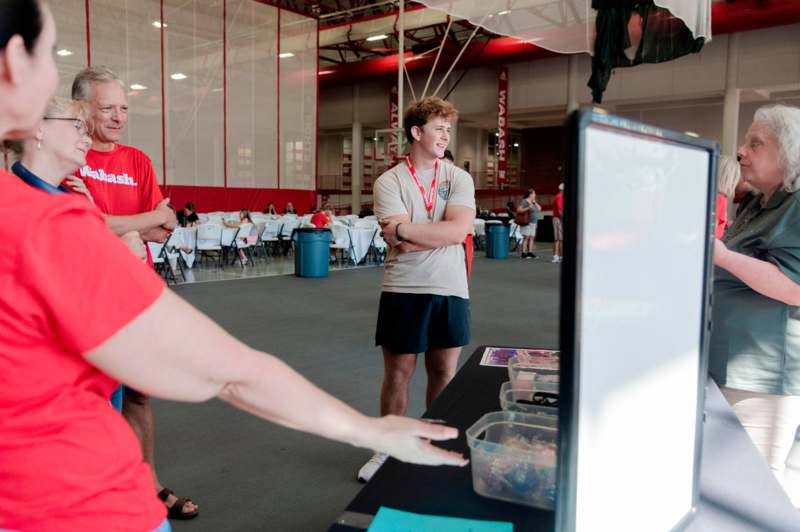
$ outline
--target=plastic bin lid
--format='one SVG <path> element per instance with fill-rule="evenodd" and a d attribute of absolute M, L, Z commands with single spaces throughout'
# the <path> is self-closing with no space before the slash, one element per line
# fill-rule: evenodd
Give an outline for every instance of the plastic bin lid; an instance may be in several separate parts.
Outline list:
<path fill-rule="evenodd" d="M 315 228 L 298 228 L 294 229 L 295 232 L 306 233 L 332 232 L 329 228 L 319 228 L 313 227 Z"/>

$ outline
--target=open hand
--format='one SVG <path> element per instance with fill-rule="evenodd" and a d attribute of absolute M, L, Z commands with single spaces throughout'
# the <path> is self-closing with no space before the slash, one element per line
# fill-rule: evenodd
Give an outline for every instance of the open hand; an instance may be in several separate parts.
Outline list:
<path fill-rule="evenodd" d="M 404 462 L 426 465 L 445 465 L 464 466 L 469 462 L 461 454 L 436 447 L 429 442 L 433 441 L 442 441 L 456 438 L 459 434 L 457 429 L 443 425 L 430 423 L 405 417 L 389 415 L 384 417 L 372 419 L 372 426 L 375 433 L 365 444 L 377 451 L 386 453 Z"/>

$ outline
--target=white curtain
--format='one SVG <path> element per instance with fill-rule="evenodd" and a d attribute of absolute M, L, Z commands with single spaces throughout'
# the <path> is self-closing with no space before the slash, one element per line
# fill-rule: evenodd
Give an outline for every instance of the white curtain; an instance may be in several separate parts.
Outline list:
<path fill-rule="evenodd" d="M 479 25 L 494 33 L 516 38 L 559 53 L 593 53 L 596 11 L 591 8 L 591 0 L 486 0 L 478 2 L 474 0 L 420 0 L 421 3 L 431 8 L 443 11 L 454 17 L 467 20 L 474 25 Z M 681 19 L 692 32 L 695 38 L 704 37 L 707 41 L 711 41 L 711 0 L 654 0 L 655 4 L 668 10 L 676 17 Z"/>

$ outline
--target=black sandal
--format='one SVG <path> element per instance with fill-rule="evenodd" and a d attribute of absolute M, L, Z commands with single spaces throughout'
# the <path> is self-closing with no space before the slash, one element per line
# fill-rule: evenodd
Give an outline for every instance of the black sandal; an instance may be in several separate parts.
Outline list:
<path fill-rule="evenodd" d="M 182 520 L 191 520 L 199 514 L 199 508 L 191 512 L 184 512 L 183 509 L 187 502 L 193 502 L 192 500 L 186 497 L 176 497 L 177 501 L 171 506 L 167 506 L 169 519 Z M 170 495 L 175 495 L 173 491 L 168 488 L 165 488 L 158 492 L 158 497 L 166 506 L 166 502 Z"/>

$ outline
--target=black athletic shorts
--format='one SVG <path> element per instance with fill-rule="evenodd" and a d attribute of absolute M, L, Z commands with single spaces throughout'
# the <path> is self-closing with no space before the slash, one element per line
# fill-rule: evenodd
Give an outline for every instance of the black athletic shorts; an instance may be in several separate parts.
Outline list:
<path fill-rule="evenodd" d="M 376 332 L 376 344 L 396 354 L 423 353 L 430 348 L 447 348 L 466 346 L 470 341 L 470 313 L 469 300 L 454 296 L 447 296 L 424 294 L 382 292 L 380 300 Z"/>

